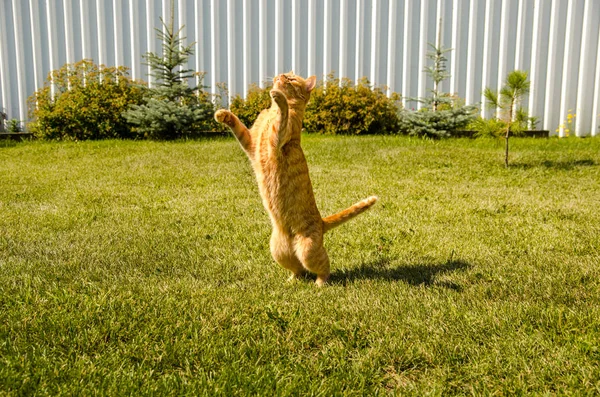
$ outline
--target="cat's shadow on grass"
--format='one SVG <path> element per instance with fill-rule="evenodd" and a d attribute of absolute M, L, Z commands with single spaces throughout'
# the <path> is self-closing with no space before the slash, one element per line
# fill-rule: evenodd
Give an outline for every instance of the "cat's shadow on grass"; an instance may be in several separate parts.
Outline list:
<path fill-rule="evenodd" d="M 402 281 L 414 286 L 440 286 L 459 291 L 463 288 L 459 285 L 448 281 L 438 280 L 439 276 L 444 274 L 466 270 L 472 267 L 469 263 L 459 260 L 448 260 L 439 264 L 411 264 L 392 267 L 393 258 L 380 258 L 375 260 L 361 264 L 359 267 L 350 269 L 334 271 L 332 274 L 329 282 L 332 284 L 340 284 L 344 285 L 357 280 L 376 279 L 390 281 Z"/>

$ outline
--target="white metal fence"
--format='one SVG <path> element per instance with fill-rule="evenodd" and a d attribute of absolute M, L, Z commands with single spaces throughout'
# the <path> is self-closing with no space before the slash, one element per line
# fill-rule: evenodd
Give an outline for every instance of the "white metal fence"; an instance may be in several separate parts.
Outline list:
<path fill-rule="evenodd" d="M 443 46 L 455 49 L 448 54 L 451 76 L 442 87 L 447 92 L 456 93 L 469 104 L 482 103 L 482 88 L 500 86 L 509 70 L 518 69 L 528 70 L 532 86 L 525 105 L 540 121 L 539 127 L 555 132 L 570 113 L 575 114 L 577 135 L 600 135 L 600 0 L 175 0 L 175 26 L 185 25 L 184 36 L 197 43 L 189 67 L 207 73 L 204 83 L 214 92 L 218 82 L 226 82 L 231 93 L 244 95 L 250 83 L 260 83 L 280 72 L 292 70 L 301 75 L 315 74 L 321 78 L 329 72 L 355 80 L 364 76 L 377 85 L 385 85 L 406 97 L 425 96 L 432 84 L 422 71 L 426 64 L 427 43 L 435 41 L 440 20 Z M 147 79 L 148 68 L 142 64 L 142 53 L 160 49 L 153 28 L 160 27 L 159 16 L 169 17 L 171 0 L 0 0 L 0 107 L 11 118 L 27 120 L 26 98 L 42 85 L 49 71 L 84 58 L 90 58 L 99 64 L 128 66 L 135 79 Z M 419 106 L 409 102 L 408 107 Z"/>

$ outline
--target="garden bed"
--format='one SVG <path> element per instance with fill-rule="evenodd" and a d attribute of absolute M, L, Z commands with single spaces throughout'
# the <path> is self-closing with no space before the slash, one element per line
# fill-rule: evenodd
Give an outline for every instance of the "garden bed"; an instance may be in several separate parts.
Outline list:
<path fill-rule="evenodd" d="M 0 132 L 0 139 L 8 139 L 12 140 L 21 141 L 25 139 L 29 139 L 33 138 L 33 133 L 25 132 L 12 133 L 10 132 Z"/>
<path fill-rule="evenodd" d="M 521 137 L 546 138 L 550 136 L 549 130 L 527 130 L 518 135 Z M 452 133 L 452 136 L 455 137 L 476 138 L 477 131 L 471 130 L 457 130 Z"/>

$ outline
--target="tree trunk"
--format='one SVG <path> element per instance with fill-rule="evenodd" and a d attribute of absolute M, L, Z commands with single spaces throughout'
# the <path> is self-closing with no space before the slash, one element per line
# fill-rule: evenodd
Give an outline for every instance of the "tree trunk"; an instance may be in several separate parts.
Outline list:
<path fill-rule="evenodd" d="M 514 115 L 514 109 L 517 99 L 513 94 L 510 104 L 508 118 L 506 134 L 505 139 L 505 167 L 508 168 L 509 166 L 509 138 Z"/>
<path fill-rule="evenodd" d="M 509 166 L 509 160 L 508 162 L 509 156 L 509 140 L 510 128 L 511 127 L 507 128 L 505 139 L 505 167 L 508 168 Z"/>

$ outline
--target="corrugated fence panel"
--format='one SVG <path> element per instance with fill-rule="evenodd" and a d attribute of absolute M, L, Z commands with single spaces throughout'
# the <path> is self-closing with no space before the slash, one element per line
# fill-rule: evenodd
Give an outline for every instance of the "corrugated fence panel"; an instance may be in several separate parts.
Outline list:
<path fill-rule="evenodd" d="M 316 74 L 321 80 L 330 73 L 356 81 L 365 76 L 373 83 L 402 94 L 405 106 L 415 108 L 420 106 L 409 99 L 427 94 L 433 85 L 423 70 L 427 63 L 428 43 L 434 43 L 440 34 L 443 46 L 454 48 L 447 56 L 451 78 L 442 85 L 443 89 L 459 95 L 469 104 L 481 104 L 483 88 L 501 86 L 508 72 L 516 68 L 528 71 L 532 85 L 524 104 L 540 121 L 538 126 L 563 136 L 568 134 L 563 124 L 569 113 L 575 114 L 577 136 L 600 135 L 600 0 L 173 0 L 0 0 L 0 109 L 11 119 L 28 120 L 27 98 L 43 85 L 50 71 L 87 57 L 100 64 L 127 66 L 133 78 L 151 81 L 142 59 L 144 53 L 161 49 L 154 28 L 162 29 L 159 18 L 169 21 L 172 7 L 176 26 L 186 25 L 182 32 L 188 43 L 195 42 L 195 54 L 188 62 L 189 67 L 206 73 L 203 83 L 211 93 L 220 93 L 219 84 L 226 83 L 230 95 L 246 95 L 249 84 L 262 85 L 278 73 L 292 70 L 301 75 Z M 482 106 L 482 114 L 489 117 L 494 112 Z"/>

